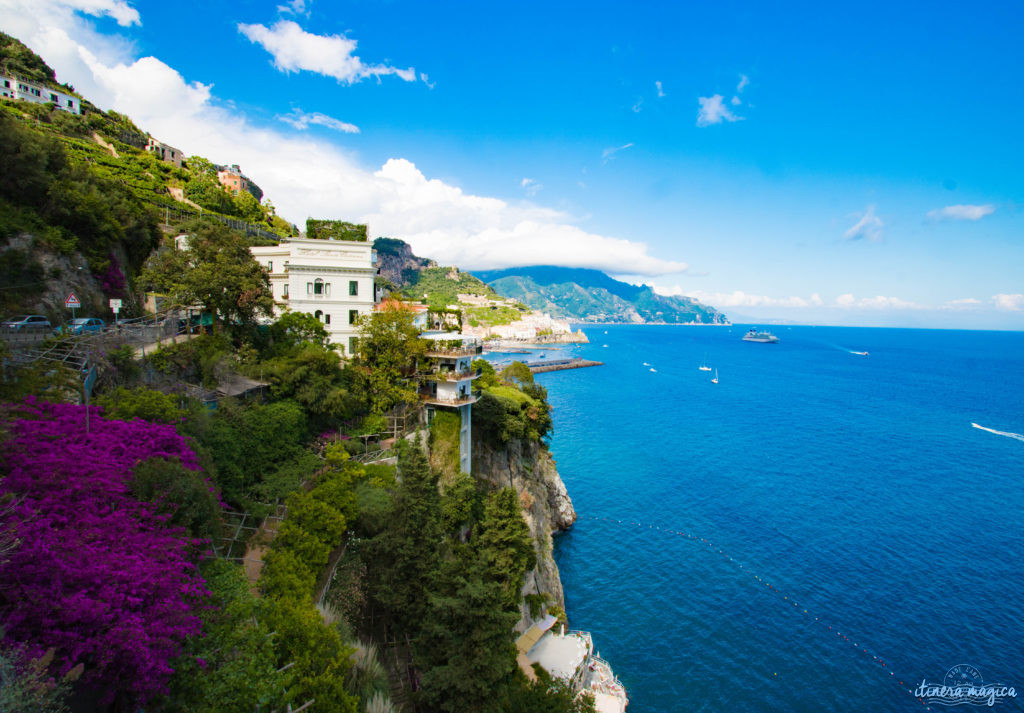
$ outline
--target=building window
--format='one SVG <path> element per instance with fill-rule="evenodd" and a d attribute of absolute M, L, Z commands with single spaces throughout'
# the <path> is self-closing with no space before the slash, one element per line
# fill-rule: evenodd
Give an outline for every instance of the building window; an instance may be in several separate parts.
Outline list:
<path fill-rule="evenodd" d="M 358 320 L 359 314 L 358 310 L 349 310 L 349 324 L 352 325 L 356 324 L 357 320 Z"/>
<path fill-rule="evenodd" d="M 325 314 L 324 317 L 324 322 L 326 325 L 330 325 L 331 321 L 331 319 L 330 314 Z"/>
<path fill-rule="evenodd" d="M 268 261 L 267 266 L 268 272 L 273 272 L 273 266 L 272 261 Z"/>
<path fill-rule="evenodd" d="M 324 295 L 324 281 L 318 278 L 314 281 L 313 286 L 313 291 L 314 295 Z"/>
<path fill-rule="evenodd" d="M 69 99 L 67 101 L 68 108 L 74 108 L 74 105 L 73 100 Z"/>
<path fill-rule="evenodd" d="M 323 322 L 324 314 L 321 310 L 316 310 L 314 314 L 314 316 L 318 321 Z"/>
<path fill-rule="evenodd" d="M 349 281 L 349 296 L 358 296 L 358 282 L 354 280 Z"/>
<path fill-rule="evenodd" d="M 307 294 L 309 295 L 313 294 L 313 283 L 308 281 L 307 286 Z"/>
<path fill-rule="evenodd" d="M 357 337 L 350 337 L 349 340 L 348 350 L 350 355 L 355 355 L 357 350 Z"/>
<path fill-rule="evenodd" d="M 285 298 L 289 296 L 289 286 L 287 283 L 283 285 L 282 290 L 282 294 Z"/>
<path fill-rule="evenodd" d="M 55 103 L 59 103 L 59 98 L 56 94 L 50 93 L 50 98 L 51 102 Z"/>

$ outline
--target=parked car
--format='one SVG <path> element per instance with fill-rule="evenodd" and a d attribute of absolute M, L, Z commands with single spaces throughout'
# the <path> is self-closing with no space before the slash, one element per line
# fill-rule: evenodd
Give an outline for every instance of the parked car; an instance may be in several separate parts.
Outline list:
<path fill-rule="evenodd" d="M 97 318 L 77 318 L 53 330 L 55 334 L 65 334 L 76 335 L 101 332 L 106 327 L 104 320 Z"/>
<path fill-rule="evenodd" d="M 51 329 L 51 324 L 45 315 L 15 315 L 3 321 L 2 326 L 5 329 L 15 331 L 24 331 L 47 330 Z"/>

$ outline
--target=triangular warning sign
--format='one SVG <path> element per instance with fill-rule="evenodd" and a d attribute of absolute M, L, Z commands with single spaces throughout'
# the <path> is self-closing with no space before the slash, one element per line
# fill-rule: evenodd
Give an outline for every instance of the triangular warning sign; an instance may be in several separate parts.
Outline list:
<path fill-rule="evenodd" d="M 71 292 L 68 296 L 65 301 L 65 306 L 69 308 L 80 308 L 81 304 L 75 293 Z"/>

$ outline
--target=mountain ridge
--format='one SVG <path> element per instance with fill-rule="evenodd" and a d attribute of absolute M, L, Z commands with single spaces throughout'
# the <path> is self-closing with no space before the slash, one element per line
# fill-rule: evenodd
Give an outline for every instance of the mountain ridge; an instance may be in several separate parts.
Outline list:
<path fill-rule="evenodd" d="M 728 318 L 716 309 L 689 297 L 659 295 L 648 285 L 633 285 L 617 280 L 598 270 L 541 265 L 507 269 L 474 271 L 475 275 L 502 295 L 519 300 L 531 308 L 576 321 L 590 322 L 676 324 L 729 324 Z"/>

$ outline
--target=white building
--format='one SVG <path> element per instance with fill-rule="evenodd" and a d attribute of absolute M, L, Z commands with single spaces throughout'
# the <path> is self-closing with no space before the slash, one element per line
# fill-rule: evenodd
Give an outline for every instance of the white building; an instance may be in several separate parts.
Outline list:
<path fill-rule="evenodd" d="M 430 342 L 425 355 L 434 362 L 432 372 L 421 387 L 421 397 L 427 407 L 428 421 L 436 408 L 454 409 L 460 414 L 460 471 L 471 474 L 471 406 L 479 399 L 473 393 L 472 382 L 479 374 L 472 369 L 472 359 L 482 353 L 482 344 L 477 338 L 469 335 L 444 332 L 428 332 L 421 335 Z"/>
<path fill-rule="evenodd" d="M 375 298 L 374 278 L 377 273 L 376 256 L 369 242 L 295 238 L 282 239 L 278 246 L 255 246 L 250 249 L 257 262 L 267 268 L 278 315 L 287 310 L 312 314 L 324 324 L 331 342 L 340 346 L 344 355 L 349 356 L 355 352 L 358 333 L 357 320 L 373 311 Z"/>
<path fill-rule="evenodd" d="M 27 80 L 4 74 L 0 80 L 0 93 L 3 97 L 42 104 L 53 103 L 59 108 L 74 114 L 81 114 L 81 103 L 77 97 Z"/>

